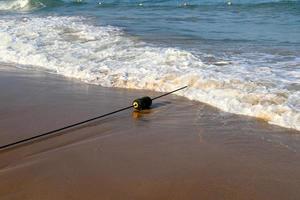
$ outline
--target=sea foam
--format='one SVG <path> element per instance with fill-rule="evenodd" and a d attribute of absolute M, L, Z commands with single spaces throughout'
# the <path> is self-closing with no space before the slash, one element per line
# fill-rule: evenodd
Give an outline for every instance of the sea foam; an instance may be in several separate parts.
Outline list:
<path fill-rule="evenodd" d="M 228 112 L 257 117 L 281 126 L 300 130 L 300 113 L 299 70 L 282 70 L 274 64 L 274 66 L 266 66 L 258 68 L 249 66 L 237 59 L 223 65 L 205 63 L 194 53 L 183 49 L 162 47 L 149 44 L 139 40 L 138 38 L 127 35 L 119 28 L 107 26 L 97 26 L 90 24 L 88 19 L 80 17 L 50 17 L 41 18 L 37 17 L 27 18 L 0 18 L 0 62 L 7 63 L 13 63 L 23 67 L 30 67 L 39 68 L 69 77 L 76 78 L 86 82 L 107 87 L 116 87 L 142 89 L 148 89 L 162 92 L 166 92 L 185 85 L 190 86 L 187 90 L 178 92 L 178 95 L 184 96 L 190 99 L 204 102 Z M 293 65 L 299 65 L 297 59 Z M 290 63 L 278 63 L 289 65 Z"/>

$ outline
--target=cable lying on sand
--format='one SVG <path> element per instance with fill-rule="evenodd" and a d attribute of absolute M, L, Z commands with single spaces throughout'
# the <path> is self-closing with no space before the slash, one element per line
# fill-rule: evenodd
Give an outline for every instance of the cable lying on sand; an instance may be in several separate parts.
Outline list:
<path fill-rule="evenodd" d="M 24 143 L 29 142 L 42 137 L 49 136 L 58 132 L 77 126 L 108 116 L 128 109 L 133 108 L 137 110 L 141 110 L 148 109 L 151 107 L 153 99 L 154 100 L 160 98 L 184 89 L 188 87 L 189 86 L 185 86 L 178 89 L 153 98 L 151 98 L 147 96 L 134 100 L 131 106 L 126 107 L 112 112 L 83 121 L 73 124 L 57 129 L 41 134 L 28 138 L 11 143 L 1 146 L 0 145 L 0 150 L 1 150 L 13 147 Z"/>

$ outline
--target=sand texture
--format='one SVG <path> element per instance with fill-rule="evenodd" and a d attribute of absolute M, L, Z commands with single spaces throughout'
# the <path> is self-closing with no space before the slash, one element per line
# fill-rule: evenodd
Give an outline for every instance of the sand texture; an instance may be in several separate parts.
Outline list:
<path fill-rule="evenodd" d="M 215 200 L 250 199 L 295 200 L 300 198 L 300 136 L 299 132 L 270 125 L 252 118 L 225 113 L 202 103 L 191 101 L 173 94 L 155 101 L 151 110 L 136 112 L 129 110 L 60 133 L 40 140 L 0 152 L 0 200 L 92 200 L 96 199 L 129 200 L 161 200 L 204 199 Z M 129 105 L 133 99 L 146 95 L 153 97 L 161 94 L 148 91 L 143 91 L 107 88 L 83 83 L 58 76 L 35 71 L 16 69 L 12 67 L 0 67 L 0 145 L 2 145 L 109 112 Z"/>

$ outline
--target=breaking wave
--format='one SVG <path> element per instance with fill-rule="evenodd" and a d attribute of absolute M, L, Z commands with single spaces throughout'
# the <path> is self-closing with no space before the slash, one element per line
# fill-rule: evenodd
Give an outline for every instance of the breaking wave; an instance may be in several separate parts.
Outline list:
<path fill-rule="evenodd" d="M 46 7 L 53 7 L 57 6 L 62 5 L 67 2 L 77 2 L 81 0 L 73 0 L 75 1 L 69 0 L 64 1 L 62 0 L 0 0 L 0 11 L 29 11 L 38 9 Z"/>
<path fill-rule="evenodd" d="M 30 9 L 31 7 L 31 1 L 29 0 L 19 0 L 3 1 L 4 0 L 0 1 L 0 10 L 21 10 Z"/>
<path fill-rule="evenodd" d="M 96 26 L 89 24 L 85 18 L 79 17 L 40 17 L 25 18 L 17 17 L 13 18 L 7 17 L 0 19 L 0 63 L 12 63 L 26 67 L 39 68 L 69 77 L 77 78 L 88 83 L 96 84 L 107 87 L 115 87 L 145 89 L 166 92 L 188 84 L 190 89 L 177 93 L 190 99 L 207 103 L 228 112 L 252 116 L 263 119 L 273 124 L 300 130 L 300 83 L 299 58 L 290 61 L 275 63 L 271 66 L 256 67 L 250 66 L 238 59 L 227 62 L 205 63 L 194 53 L 180 49 L 155 46 L 141 41 L 134 37 L 126 35 L 119 28 L 107 26 Z M 288 66 L 289 71 L 277 66 Z"/>

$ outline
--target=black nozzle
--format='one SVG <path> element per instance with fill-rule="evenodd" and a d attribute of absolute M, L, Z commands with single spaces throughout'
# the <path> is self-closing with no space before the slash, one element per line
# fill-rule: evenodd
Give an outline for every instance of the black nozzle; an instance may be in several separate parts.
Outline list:
<path fill-rule="evenodd" d="M 151 107 L 152 103 L 152 99 L 150 97 L 146 96 L 138 99 L 135 99 L 132 104 L 134 109 L 139 110 L 149 109 Z"/>

